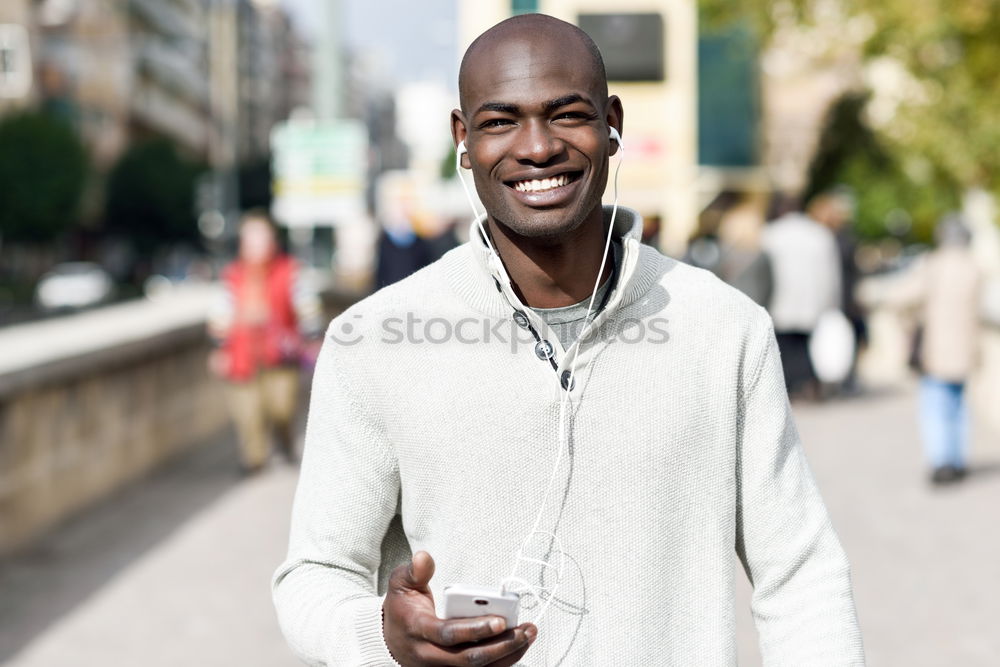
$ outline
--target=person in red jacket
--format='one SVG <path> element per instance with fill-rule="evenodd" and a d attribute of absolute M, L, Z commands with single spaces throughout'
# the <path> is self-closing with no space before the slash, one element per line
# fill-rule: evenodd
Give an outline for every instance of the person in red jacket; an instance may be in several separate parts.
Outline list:
<path fill-rule="evenodd" d="M 290 462 L 295 460 L 292 426 L 298 395 L 300 363 L 321 331 L 319 300 L 295 260 L 279 251 L 274 227 L 265 213 L 253 211 L 244 215 L 239 229 L 239 257 L 224 270 L 222 294 L 210 317 L 209 330 L 217 345 L 209 360 L 211 371 L 227 381 L 228 400 L 239 439 L 242 468 L 245 475 L 260 471 L 270 455 L 272 431 L 277 438 L 279 449 Z"/>

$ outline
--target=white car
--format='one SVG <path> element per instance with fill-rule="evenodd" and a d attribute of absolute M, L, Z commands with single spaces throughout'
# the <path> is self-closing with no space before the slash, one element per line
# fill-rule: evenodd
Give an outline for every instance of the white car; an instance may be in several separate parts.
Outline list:
<path fill-rule="evenodd" d="M 79 309 L 98 304 L 109 300 L 113 291 L 113 283 L 108 273 L 98 265 L 90 262 L 69 262 L 57 265 L 39 280 L 35 292 L 37 302 L 44 310 Z"/>

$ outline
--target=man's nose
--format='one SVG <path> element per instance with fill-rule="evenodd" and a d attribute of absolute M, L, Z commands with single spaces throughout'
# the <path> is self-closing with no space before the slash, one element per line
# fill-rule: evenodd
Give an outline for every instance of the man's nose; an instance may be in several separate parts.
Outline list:
<path fill-rule="evenodd" d="M 546 164 L 564 151 L 563 141 L 554 135 L 545 122 L 529 122 L 522 130 L 517 140 L 514 151 L 516 159 L 522 162 L 529 162 L 535 164 Z"/>

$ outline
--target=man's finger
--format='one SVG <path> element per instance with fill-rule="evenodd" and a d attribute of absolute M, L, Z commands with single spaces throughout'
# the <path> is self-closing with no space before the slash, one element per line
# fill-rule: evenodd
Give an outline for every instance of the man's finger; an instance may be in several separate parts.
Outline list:
<path fill-rule="evenodd" d="M 530 648 L 530 642 L 528 645 L 498 660 L 491 663 L 488 667 L 511 667 L 521 661 L 521 660 Z"/>
<path fill-rule="evenodd" d="M 426 589 L 435 571 L 435 564 L 431 556 L 426 551 L 419 551 L 413 555 L 408 571 L 409 582 L 413 588 Z"/>
<path fill-rule="evenodd" d="M 429 643 L 421 646 L 417 653 L 422 660 L 430 664 L 482 667 L 496 664 L 505 665 L 509 664 L 506 658 L 522 655 L 534 639 L 536 631 L 533 626 L 519 626 L 512 630 L 508 630 L 491 639 L 469 645 L 450 647 L 440 647 Z"/>
<path fill-rule="evenodd" d="M 506 621 L 500 616 L 489 616 L 444 620 L 429 615 L 420 617 L 414 625 L 413 630 L 415 636 L 442 647 L 451 647 L 461 644 L 476 642 L 496 636 L 506 631 Z"/>
<path fill-rule="evenodd" d="M 425 593 L 429 592 L 428 585 L 435 568 L 433 559 L 425 552 L 416 553 L 409 564 L 397 566 L 390 575 L 388 585 L 390 590 L 399 591 L 409 589 L 415 589 Z"/>

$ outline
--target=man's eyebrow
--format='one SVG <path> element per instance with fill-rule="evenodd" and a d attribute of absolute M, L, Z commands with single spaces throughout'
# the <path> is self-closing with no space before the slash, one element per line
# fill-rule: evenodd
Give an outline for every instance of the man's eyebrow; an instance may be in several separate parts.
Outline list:
<path fill-rule="evenodd" d="M 514 114 L 519 114 L 520 109 L 517 105 L 509 103 L 497 102 L 486 102 L 479 107 L 475 113 L 477 114 L 486 111 Z"/>
<path fill-rule="evenodd" d="M 584 103 L 591 107 L 595 106 L 588 99 L 577 93 L 573 93 L 545 102 L 543 105 L 545 112 L 550 112 L 561 107 L 576 103 Z M 521 110 L 519 106 L 515 104 L 502 102 L 486 102 L 477 109 L 476 114 L 488 111 L 515 115 L 519 114 Z"/>
<path fill-rule="evenodd" d="M 550 112 L 561 107 L 576 103 L 581 102 L 593 107 L 593 105 L 589 100 L 578 94 L 572 93 L 544 103 L 544 107 L 547 112 Z"/>

